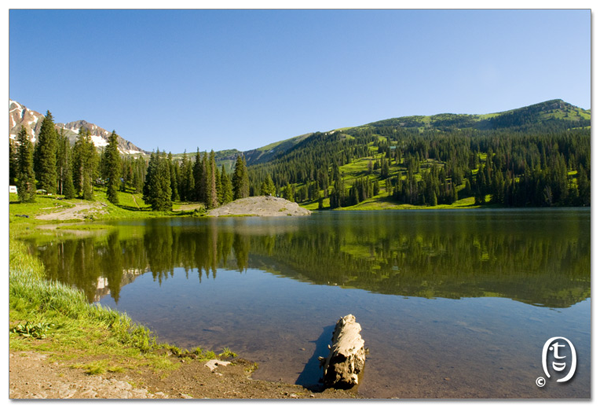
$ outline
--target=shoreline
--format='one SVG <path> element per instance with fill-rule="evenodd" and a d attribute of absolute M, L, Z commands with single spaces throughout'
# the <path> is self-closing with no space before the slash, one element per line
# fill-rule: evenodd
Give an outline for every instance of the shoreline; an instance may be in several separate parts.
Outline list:
<path fill-rule="evenodd" d="M 39 220 L 35 216 L 50 200 L 39 199 L 37 203 L 26 208 L 14 205 L 10 212 L 9 329 L 28 323 L 44 325 L 44 338 L 26 337 L 11 331 L 9 338 L 9 355 L 10 399 L 93 399 L 100 398 L 147 399 L 226 399 L 290 399 L 313 398 L 354 399 L 360 397 L 346 391 L 329 389 L 319 392 L 298 385 L 252 379 L 252 373 L 258 367 L 255 363 L 226 353 L 216 354 L 212 351 L 197 349 L 191 352 L 166 344 L 156 344 L 155 339 L 147 328 L 130 320 L 126 314 L 90 305 L 85 299 L 82 291 L 46 280 L 42 263 L 27 251 L 20 239 L 35 234 L 88 234 L 104 229 L 90 227 L 97 224 L 80 217 Z M 232 363 L 212 370 L 204 364 L 214 358 Z M 148 214 L 150 218 L 167 218 L 168 214 Z M 72 216 L 77 204 L 66 203 Z M 98 222 L 127 217 L 104 217 Z M 44 304 L 49 295 L 53 305 Z M 25 213 L 28 217 L 16 216 Z"/>

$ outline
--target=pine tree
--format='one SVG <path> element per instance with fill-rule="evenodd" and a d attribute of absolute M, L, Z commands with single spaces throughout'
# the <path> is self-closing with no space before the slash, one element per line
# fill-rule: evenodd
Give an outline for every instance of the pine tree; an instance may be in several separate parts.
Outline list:
<path fill-rule="evenodd" d="M 146 172 L 145 181 L 143 188 L 143 199 L 145 203 L 150 204 L 153 199 L 152 183 L 154 183 L 154 179 L 157 172 L 158 162 L 158 149 L 156 153 L 154 151 L 151 153 Z"/>
<path fill-rule="evenodd" d="M 245 160 L 242 155 L 237 157 L 234 171 L 232 183 L 233 187 L 233 199 L 235 200 L 248 197 L 249 195 L 249 179 L 247 170 Z"/>
<path fill-rule="evenodd" d="M 172 194 L 170 183 L 171 179 L 170 174 L 170 164 L 167 159 L 165 152 L 163 152 L 160 156 L 159 164 L 157 173 L 158 185 L 157 197 L 155 202 L 156 204 L 153 208 L 153 210 L 164 211 L 172 211 L 172 202 L 171 198 Z"/>
<path fill-rule="evenodd" d="M 283 193 L 283 198 L 287 200 L 292 201 L 294 200 L 292 186 L 288 183 L 284 189 L 283 190 L 282 195 Z"/>
<path fill-rule="evenodd" d="M 75 198 L 75 191 L 73 183 L 73 173 L 72 164 L 73 154 L 70 141 L 66 135 L 61 132 L 58 136 L 57 164 L 58 186 L 58 193 L 63 195 L 68 199 Z"/>
<path fill-rule="evenodd" d="M 69 167 L 69 171 L 66 173 L 63 185 L 63 194 L 66 199 L 70 199 L 74 198 L 76 194 L 74 186 L 72 172 L 70 168 Z"/>
<path fill-rule="evenodd" d="M 389 164 L 388 159 L 383 159 L 383 162 L 381 170 L 381 177 L 382 179 L 386 179 L 389 175 Z"/>
<path fill-rule="evenodd" d="M 194 200 L 195 187 L 195 183 L 193 171 L 193 165 L 186 155 L 188 154 L 184 151 L 180 168 L 180 172 L 179 195 L 181 201 L 190 201 Z"/>
<path fill-rule="evenodd" d="M 140 156 L 134 160 L 133 167 L 133 175 L 132 186 L 135 192 L 138 193 L 142 192 L 144 183 L 144 178 L 143 174 L 145 171 L 145 163 L 144 159 Z"/>
<path fill-rule="evenodd" d="M 17 188 L 20 202 L 35 202 L 35 195 L 36 191 L 35 184 L 35 177 L 33 165 L 33 155 L 34 147 L 30 140 L 25 127 L 22 127 L 17 136 L 18 147 L 17 150 L 18 161 L 17 176 Z"/>
<path fill-rule="evenodd" d="M 586 170 L 580 165 L 578 169 L 577 177 L 578 179 L 577 181 L 579 194 L 578 201 L 578 205 L 586 206 L 590 206 L 591 200 L 591 186 L 590 179 Z"/>
<path fill-rule="evenodd" d="M 170 167 L 171 184 L 172 196 L 172 201 L 180 201 L 179 190 L 179 168 L 176 163 L 174 163 L 171 152 L 169 152 L 167 157 Z"/>
<path fill-rule="evenodd" d="M 344 182 L 341 176 L 337 162 L 334 161 L 333 167 L 332 169 L 334 184 L 333 190 L 330 197 L 330 208 L 334 209 L 345 206 L 345 189 Z"/>
<path fill-rule="evenodd" d="M 17 151 L 17 146 L 15 140 L 9 138 L 9 185 L 16 185 L 16 181 L 18 170 L 19 163 Z"/>
<path fill-rule="evenodd" d="M 223 166 L 222 164 L 221 175 L 222 199 L 221 204 L 225 204 L 231 202 L 233 199 L 232 183 L 230 178 L 226 172 L 224 164 Z"/>
<path fill-rule="evenodd" d="M 218 167 L 215 162 L 215 181 L 217 196 L 217 201 L 219 205 L 221 204 L 223 199 L 222 182 L 222 177 Z"/>
<path fill-rule="evenodd" d="M 206 191 L 206 204 L 207 208 L 214 208 L 218 206 L 218 201 L 216 187 L 216 167 L 215 156 L 214 151 L 211 150 L 210 157 L 208 161 L 205 173 L 207 186 Z"/>
<path fill-rule="evenodd" d="M 118 148 L 118 137 L 114 129 L 109 138 L 109 142 L 105 150 L 104 155 L 108 181 L 107 188 L 107 197 L 110 202 L 114 204 L 119 204 L 118 192 L 121 182 L 121 157 Z"/>
<path fill-rule="evenodd" d="M 70 142 L 68 138 L 64 133 L 64 129 L 59 133 L 57 135 L 57 153 L 56 160 L 57 169 L 56 167 L 57 175 L 57 194 L 64 194 L 65 182 L 68 174 L 71 173 L 70 163 L 71 149 Z"/>
<path fill-rule="evenodd" d="M 93 182 L 97 175 L 98 159 L 98 155 L 96 149 L 92 140 L 90 131 L 85 128 L 81 128 L 77 139 L 73 148 L 73 182 L 76 193 L 86 200 L 93 200 Z"/>
<path fill-rule="evenodd" d="M 275 194 L 275 186 L 269 174 L 267 174 L 267 175 L 261 186 L 261 195 L 270 196 L 276 195 Z"/>
<path fill-rule="evenodd" d="M 172 202 L 171 197 L 172 193 L 170 185 L 171 180 L 170 173 L 170 165 L 165 152 L 159 153 L 158 148 L 156 153 L 152 153 L 149 164 L 146 177 L 146 182 L 144 186 L 144 194 L 143 198 L 146 204 L 151 205 L 153 211 L 170 211 L 172 208 Z"/>
<path fill-rule="evenodd" d="M 38 180 L 38 187 L 45 190 L 49 193 L 53 194 L 57 193 L 56 153 L 57 155 L 57 135 L 51 113 L 48 110 L 46 115 L 42 122 L 41 128 L 39 133 L 34 155 L 34 170 Z"/>
<path fill-rule="evenodd" d="M 206 203 L 206 186 L 207 186 L 205 170 L 206 168 L 206 153 L 202 159 L 198 147 L 196 157 L 193 167 L 194 189 L 193 200 Z"/>

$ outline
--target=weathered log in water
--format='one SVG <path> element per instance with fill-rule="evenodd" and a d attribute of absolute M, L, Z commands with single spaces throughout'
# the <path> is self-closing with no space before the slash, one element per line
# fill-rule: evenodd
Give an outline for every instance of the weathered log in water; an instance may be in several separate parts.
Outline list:
<path fill-rule="evenodd" d="M 361 328 L 360 324 L 356 322 L 355 316 L 350 314 L 339 319 L 334 330 L 329 354 L 327 358 L 320 357 L 321 364 L 324 368 L 324 372 L 323 383 L 326 388 L 349 389 L 359 384 L 360 375 L 365 366 L 366 352 L 364 345 L 364 341 L 360 334 Z"/>

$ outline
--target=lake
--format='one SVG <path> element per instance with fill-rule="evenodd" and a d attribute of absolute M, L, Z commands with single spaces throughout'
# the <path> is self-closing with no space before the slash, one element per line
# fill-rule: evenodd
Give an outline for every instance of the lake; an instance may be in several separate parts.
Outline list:
<path fill-rule="evenodd" d="M 317 357 L 327 355 L 335 321 L 347 314 L 354 314 L 362 327 L 362 335 L 369 350 L 363 379 L 358 389 L 360 395 L 371 398 L 590 398 L 591 346 L 591 218 L 590 209 L 430 210 L 314 213 L 311 217 L 239 218 L 175 218 L 117 222 L 107 231 L 49 242 L 30 241 L 44 263 L 50 277 L 82 289 L 89 300 L 127 313 L 132 319 L 149 327 L 160 341 L 191 349 L 199 345 L 219 352 L 225 347 L 260 365 L 253 378 L 315 386 L 322 374 Z M 543 376 L 542 349 L 548 338 L 566 336 L 577 350 L 577 375 L 565 384 L 548 377 L 546 387 L 536 387 L 536 378 Z"/>

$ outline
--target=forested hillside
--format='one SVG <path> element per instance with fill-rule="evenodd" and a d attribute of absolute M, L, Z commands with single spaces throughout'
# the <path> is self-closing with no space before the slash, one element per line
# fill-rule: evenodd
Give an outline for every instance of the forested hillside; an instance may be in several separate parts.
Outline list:
<path fill-rule="evenodd" d="M 81 130 L 73 147 L 66 136 L 57 131 L 50 113 L 43 119 L 35 145 L 30 145 L 27 127 L 22 127 L 16 140 L 10 140 L 10 184 L 17 185 L 22 201 L 35 200 L 35 189 L 72 197 L 93 198 L 93 186 L 109 188 L 117 202 L 116 190 L 142 194 L 146 204 L 157 210 L 171 210 L 173 202 L 201 202 L 207 208 L 213 208 L 235 199 L 259 195 L 275 195 L 297 202 L 310 209 L 366 209 L 418 207 L 467 207 L 489 205 L 512 207 L 567 206 L 590 206 L 591 149 L 590 112 L 558 99 L 505 112 L 482 115 L 447 114 L 393 118 L 356 127 L 306 134 L 243 153 L 235 150 L 208 153 L 198 151 L 174 155 L 156 150 L 150 157 L 118 155 L 118 135 L 114 132 L 98 155 L 89 132 Z"/>
<path fill-rule="evenodd" d="M 433 206 L 443 204 L 452 205 L 461 199 L 464 204 L 479 205 L 489 203 L 505 206 L 570 206 L 590 205 L 590 113 L 558 99 L 502 113 L 483 115 L 461 115 L 447 114 L 390 119 L 352 128 L 326 133 L 316 133 L 267 163 L 249 166 L 251 193 L 259 193 L 261 183 L 267 176 L 271 177 L 280 195 L 308 205 L 318 203 L 318 208 L 354 207 L 363 202 Z"/>

